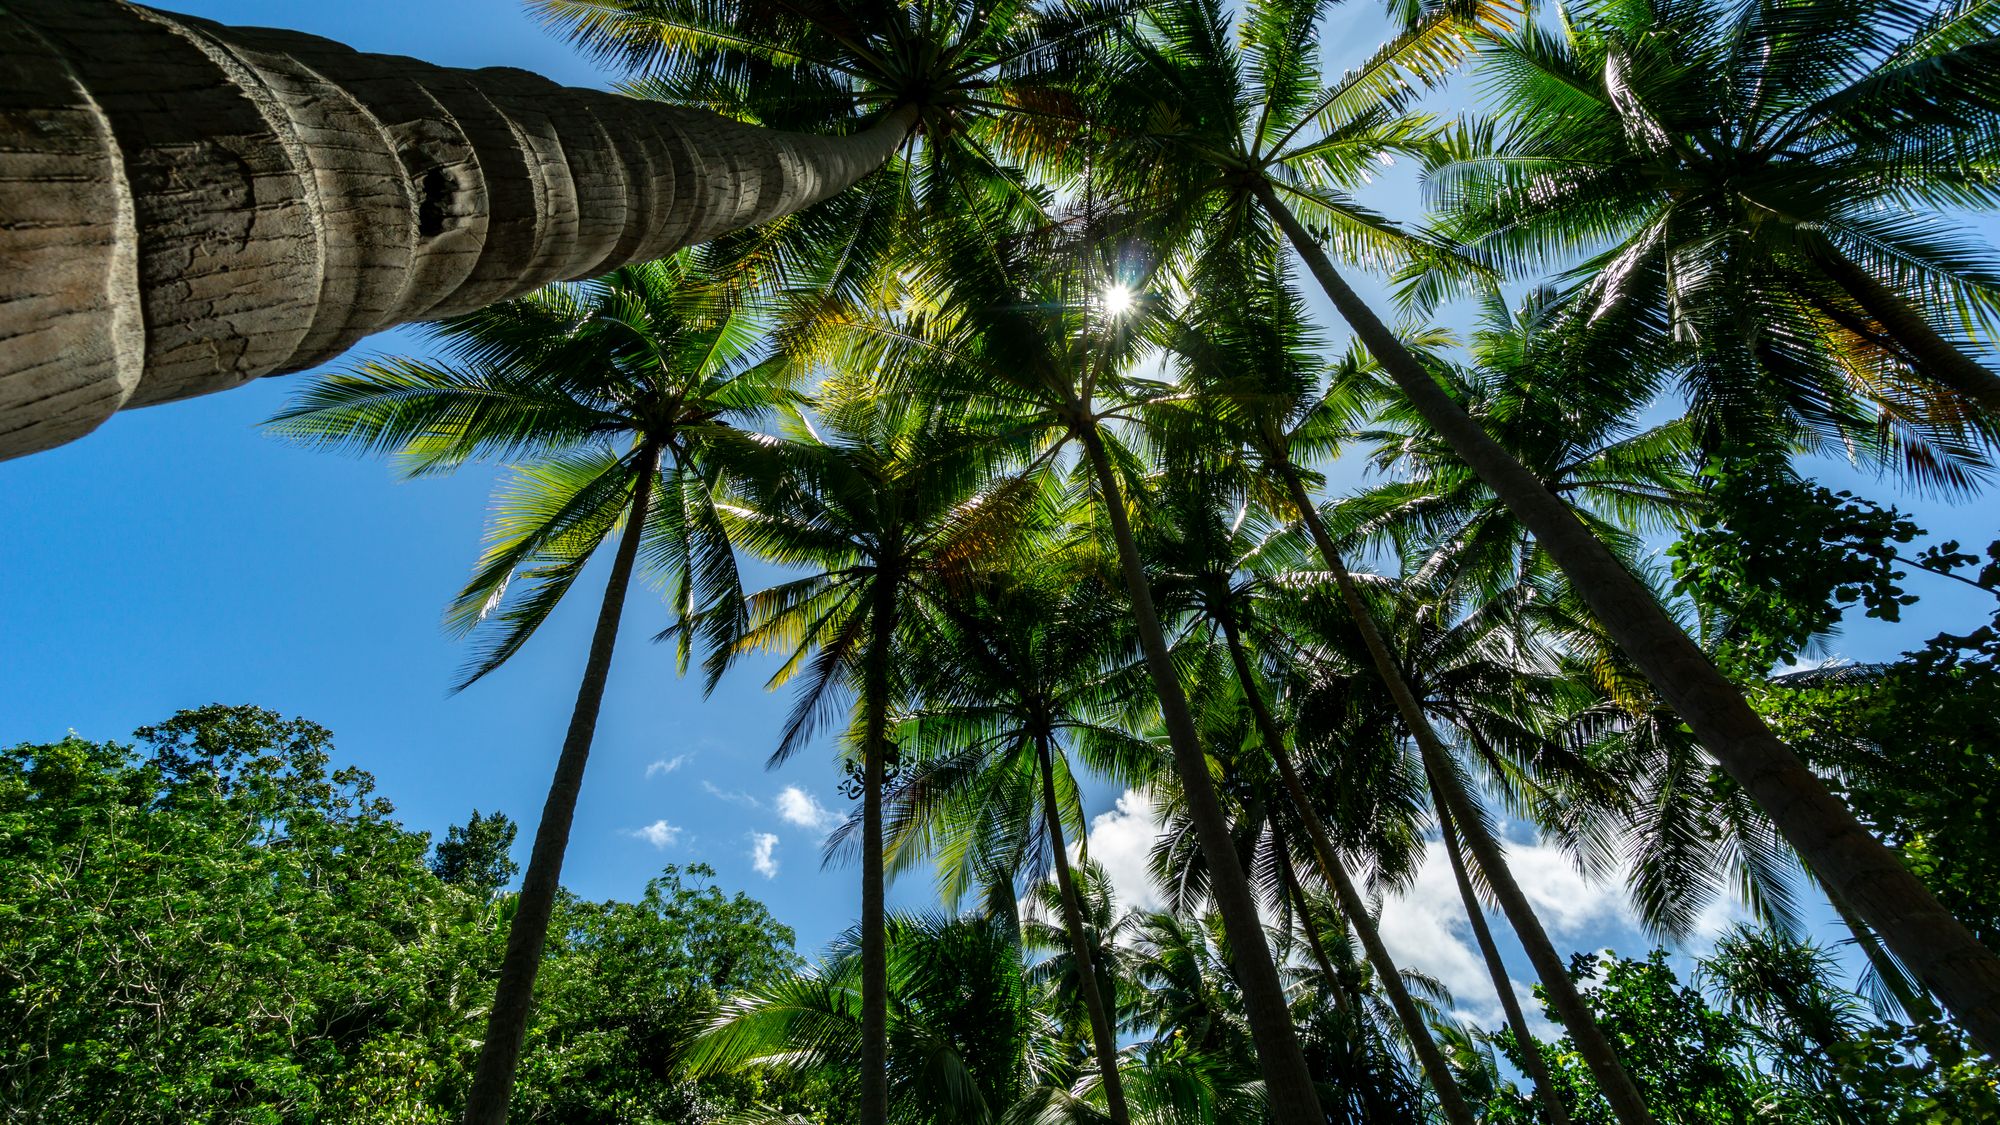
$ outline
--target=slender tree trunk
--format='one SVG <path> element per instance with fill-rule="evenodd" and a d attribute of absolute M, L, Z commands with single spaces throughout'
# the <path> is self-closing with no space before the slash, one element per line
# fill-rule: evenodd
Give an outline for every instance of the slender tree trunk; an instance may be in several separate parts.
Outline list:
<path fill-rule="evenodd" d="M 1570 978 L 1563 961 L 1512 874 L 1499 841 L 1492 835 L 1457 783 L 1448 765 L 1432 749 L 1424 749 L 1425 766 L 1441 822 L 1449 817 L 1461 831 L 1489 885 L 1543 983 L 1545 994 L 1622 1125 L 1652 1125 L 1654 1119 L 1643 1097 Z M 1436 747 L 1435 737 L 1419 740 L 1420 747 Z"/>
<path fill-rule="evenodd" d="M 1557 1003 L 1558 1013 L 1623 1125 L 1651 1125 L 1652 1117 L 1636 1087 L 1575 990 L 1537 918 L 1502 862 L 1501 871 L 1489 875 L 1497 890 L 1501 881 L 1513 888 L 1512 899 L 1502 895 L 1503 904 L 1554 1003 L 1566 995 L 1570 1001 Z M 1420 704 L 1389 649 L 1372 614 L 1339 553 L 1297 471 L 1287 457 L 1277 457 L 1273 464 L 1282 474 L 1288 492 L 1330 572 L 1376 668 L 1421 753 L 1435 790 L 1444 791 L 1439 779 L 1446 755 Z M 1499 860 L 1498 847 L 1479 821 L 1467 833 L 1477 832 L 1489 851 L 1474 847 L 1486 871 L 1488 854 Z M 1441 798 L 1438 804 L 1441 820 L 1447 811 Z M 1451 814 L 1466 819 L 1457 808 Z"/>
<path fill-rule="evenodd" d="M 1266 183 L 1257 190 L 1262 203 L 1350 326 L 1427 422 L 1525 525 L 1567 575 L 1607 631 L 1693 731 L 1722 768 L 1754 799 L 1823 882 L 1836 890 L 1957 1018 L 1974 1041 L 1989 1052 L 2000 1051 L 2000 959 L 1981 945 L 1783 742 L 1771 733 L 1737 688 L 1564 503 L 1477 425 L 1343 280 L 1318 244 Z"/>
<path fill-rule="evenodd" d="M 1901 352 L 1914 361 L 1920 373 L 1942 384 L 1995 415 L 2000 415 L 2000 377 L 1949 342 L 1933 327 L 1925 315 L 1867 270 L 1829 244 L 1823 244 L 1816 258 L 1828 277 L 1875 319 Z"/>
<path fill-rule="evenodd" d="M 1571 1125 L 1571 1118 L 1558 1093 L 1525 1016 L 1484 916 L 1483 906 L 1476 894 L 1460 851 L 1460 842 L 1448 813 L 1439 816 L 1446 853 L 1475 937 L 1501 1003 L 1509 1026 L 1520 1046 L 1524 1068 L 1551 1125 Z"/>
<path fill-rule="evenodd" d="M 1077 432 L 1097 481 L 1111 526 L 1148 669 L 1157 694 L 1188 813 L 1211 873 L 1211 894 L 1224 924 L 1266 1088 L 1266 1108 L 1274 1125 L 1321 1125 L 1325 1120 L 1257 911 L 1257 905 L 1230 835 L 1228 821 L 1209 774 L 1207 762 L 1165 638 L 1123 504 L 1122 491 L 1102 441 L 1093 428 Z"/>
<path fill-rule="evenodd" d="M 1083 913 L 1068 860 L 1054 781 L 1053 759 L 1046 736 L 1040 736 L 1036 745 L 1042 776 L 1044 815 L 1048 825 L 1056 877 L 1072 954 L 1076 963 L 1080 989 L 1092 1029 L 1093 1045 L 1107 1102 L 1107 1112 L 1114 1125 L 1129 1125 L 1130 1119 L 1118 1066 L 1119 1057 L 1115 1031 L 1098 979 L 1095 959 L 1085 938 Z"/>
<path fill-rule="evenodd" d="M 914 110 L 892 112 L 875 128 L 844 138 L 785 134 L 732 122 L 713 114 L 553 83 L 519 69 L 448 70 L 406 58 L 358 53 L 328 40 L 272 29 L 234 28 L 108 0 L 6 0 L 0 25 L 0 342 L 0 459 L 51 447 L 89 432 L 117 409 L 189 397 L 320 364 L 375 330 L 470 310 L 563 279 L 593 276 L 798 209 L 834 194 L 881 165 L 909 135 Z"/>
<path fill-rule="evenodd" d="M 532 1007 L 533 992 L 560 883 L 561 869 L 602 702 L 622 614 L 643 533 L 657 467 L 658 451 L 648 444 L 639 450 L 639 466 L 626 525 L 617 547 L 569 726 L 544 806 L 508 936 L 502 966 L 465 1111 L 465 1125 L 506 1125 L 512 1088 Z"/>
<path fill-rule="evenodd" d="M 1342 910 L 1358 937 L 1436 1094 L 1447 1119 L 1457 1125 L 1473 1125 L 1474 1117 L 1450 1070 L 1448 1061 L 1435 1043 L 1367 909 L 1333 845 L 1292 762 L 1278 726 L 1251 667 L 1235 622 L 1226 620 L 1222 623 L 1232 663 L 1267 749 L 1278 768 L 1283 785 L 1306 830 L 1321 869 L 1334 888 Z"/>
<path fill-rule="evenodd" d="M 1307 941 L 1309 951 L 1326 981 L 1326 988 L 1331 993 L 1337 1008 L 1343 1012 L 1354 1013 L 1354 1005 L 1342 983 L 1326 949 L 1318 927 L 1311 915 L 1309 901 L 1296 873 L 1287 848 L 1280 867 L 1281 875 L 1285 882 L 1285 893 L 1298 914 L 1300 928 Z"/>
<path fill-rule="evenodd" d="M 888 747 L 889 669 L 896 623 L 895 576 L 877 575 L 876 603 L 871 612 L 872 636 L 864 670 L 863 698 L 864 712 L 863 752 L 864 768 L 861 919 L 862 999 L 861 1084 L 859 1102 L 859 1125 L 884 1125 L 888 1116 L 886 907 L 883 826 L 883 801 Z"/>

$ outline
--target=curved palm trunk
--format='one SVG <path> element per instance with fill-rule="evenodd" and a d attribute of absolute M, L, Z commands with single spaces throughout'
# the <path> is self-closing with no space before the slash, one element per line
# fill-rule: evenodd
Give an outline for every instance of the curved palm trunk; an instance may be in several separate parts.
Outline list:
<path fill-rule="evenodd" d="M 1231 839 L 1227 817 L 1217 796 L 1193 720 L 1168 648 L 1123 503 L 1122 490 L 1100 438 L 1092 428 L 1078 432 L 1106 508 L 1146 662 L 1158 699 L 1189 816 L 1211 873 L 1211 893 L 1224 925 L 1266 1088 L 1266 1107 L 1275 1125 L 1319 1125 L 1325 1120 L 1258 914 L 1256 901 Z"/>
<path fill-rule="evenodd" d="M 1285 789 L 1303 823 L 1321 869 L 1334 888 L 1341 907 L 1375 969 L 1379 985 L 1388 996 L 1449 1121 L 1457 1125 L 1473 1125 L 1474 1117 L 1451 1073 L 1448 1062 L 1433 1039 L 1342 860 L 1338 856 L 1290 758 L 1278 726 L 1252 670 L 1234 621 L 1222 622 L 1233 666 L 1267 749 L 1278 768 Z"/>
<path fill-rule="evenodd" d="M 1535 915 L 1505 866 L 1496 842 L 1485 832 L 1483 822 L 1476 822 L 1467 834 L 1476 831 L 1475 852 L 1498 893 L 1503 881 L 1512 895 L 1501 894 L 1504 910 L 1515 927 L 1564 1024 L 1623 1125 L 1651 1125 L 1653 1119 L 1638 1090 L 1576 991 Z M 1420 751 L 1439 798 L 1436 804 L 1442 822 L 1448 814 L 1463 820 L 1462 806 L 1447 810 L 1444 797 L 1457 794 L 1455 785 L 1447 794 L 1438 782 L 1445 754 L 1406 678 L 1390 653 L 1377 624 L 1322 520 L 1295 466 L 1285 457 L 1274 458 L 1291 498 L 1331 574 L 1376 669 Z M 1500 865 L 1498 871 L 1488 865 L 1489 857 Z M 1550 1088 L 1538 1077 L 1537 1088 Z M 1505 991 L 1504 978 L 1495 985 Z"/>
<path fill-rule="evenodd" d="M 886 774 L 889 664 L 896 620 L 893 576 L 877 575 L 878 591 L 871 622 L 872 635 L 863 673 L 863 749 L 864 769 L 861 920 L 861 962 L 862 984 L 860 1125 L 884 1125 L 888 1114 L 886 913 L 882 798 Z"/>
<path fill-rule="evenodd" d="M 329 40 L 272 29 L 233 28 L 108 0 L 7 0 L 0 20 L 0 320 L 0 459 L 47 448 L 86 434 L 118 409 L 205 394 L 324 362 L 376 329 L 464 312 L 564 279 L 593 276 L 628 262 L 647 260 L 827 198 L 881 165 L 907 136 L 915 111 L 898 111 L 860 135 L 826 138 L 765 131 L 707 113 L 556 84 L 520 69 L 451 70 L 405 58 L 357 53 Z"/>
<path fill-rule="evenodd" d="M 1524 1068 L 1551 1125 L 1571 1125 L 1571 1118 L 1555 1088 L 1534 1036 L 1526 1023 L 1525 1016 L 1484 916 L 1484 911 L 1471 883 L 1460 848 L 1460 842 L 1449 814 L 1440 816 L 1441 830 L 1447 856 L 1473 932 L 1501 1003 L 1508 1023 L 1520 1047 Z"/>
<path fill-rule="evenodd" d="M 1897 347 L 1917 363 L 1920 371 L 1989 411 L 2000 415 L 2000 376 L 1971 358 L 1943 337 L 1922 313 L 1869 272 L 1829 244 L 1822 244 L 1815 258 L 1828 277 L 1875 319 Z"/>
<path fill-rule="evenodd" d="M 1080 989 L 1092 1028 L 1093 1046 L 1103 1087 L 1106 1093 L 1107 1112 L 1114 1125 L 1129 1125 L 1130 1119 L 1118 1066 L 1118 1050 L 1115 1031 L 1098 979 L 1096 964 L 1084 935 L 1083 916 L 1067 855 L 1053 775 L 1053 759 L 1046 736 L 1038 737 L 1037 752 L 1042 776 L 1044 816 L 1048 825 L 1056 875 L 1066 931 L 1077 968 Z"/>
<path fill-rule="evenodd" d="M 566 737 L 540 820 L 510 929 L 496 991 L 465 1111 L 465 1125 L 506 1125 L 513 1083 L 532 1006 L 533 991 L 560 882 L 561 869 L 606 684 L 620 622 L 646 520 L 658 455 L 651 446 L 642 446 L 627 524 L 618 544 Z"/>
<path fill-rule="evenodd" d="M 1737 688 L 1566 505 L 1476 423 L 1341 278 L 1321 248 L 1267 184 L 1259 186 L 1258 196 L 1340 313 L 1426 421 L 1525 525 L 1576 586 L 1595 616 L 1663 699 L 1686 721 L 1721 767 L 1753 798 L 1822 881 L 1836 890 L 1945 1005 L 1982 1049 L 2000 1053 L 2000 959 L 1982 946 L 1784 743 L 1771 733 Z"/>

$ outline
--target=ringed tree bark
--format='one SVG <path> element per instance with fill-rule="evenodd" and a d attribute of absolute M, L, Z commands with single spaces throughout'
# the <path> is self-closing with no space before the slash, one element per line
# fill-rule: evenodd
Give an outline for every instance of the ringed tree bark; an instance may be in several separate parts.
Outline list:
<path fill-rule="evenodd" d="M 905 107 L 849 137 L 772 132 L 699 111 L 559 85 L 520 69 L 449 69 L 406 58 L 360 53 L 328 40 L 281 30 L 230 27 L 111 0 L 7 0 L 0 8 L 0 460 L 48 448 L 87 434 L 117 410 L 200 395 L 320 364 L 375 330 L 469 311 L 562 280 L 589 277 L 800 209 L 835 194 L 882 165 L 908 137 L 917 113 Z"/>

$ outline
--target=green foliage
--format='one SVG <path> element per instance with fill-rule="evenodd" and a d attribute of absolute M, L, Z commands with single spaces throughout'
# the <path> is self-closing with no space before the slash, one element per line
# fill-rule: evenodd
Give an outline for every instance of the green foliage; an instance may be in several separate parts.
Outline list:
<path fill-rule="evenodd" d="M 1902 590 L 1899 548 L 1915 539 L 1921 530 L 1904 515 L 1843 490 L 1837 493 L 1798 478 L 1780 461 L 1752 458 L 1711 468 L 1707 474 L 1714 482 L 1700 515 L 1669 550 L 1676 588 L 1719 619 L 1709 643 L 1721 663 L 1742 679 L 1761 678 L 1772 666 L 1794 659 L 1810 642 L 1835 630 L 1849 608 L 1859 602 L 1867 616 L 1893 622 L 1917 597 Z"/>
<path fill-rule="evenodd" d="M 1661 949 L 1642 960 L 1579 954 L 1570 972 L 1662 1125 L 1781 1121 L 1831 1125 L 1950 1125 L 1991 1120 L 2000 1112 L 2000 1071 L 1991 1060 L 1970 1052 L 1956 1032 L 1933 1022 L 1873 1025 L 1862 1019 L 1858 1005 L 1825 977 L 1831 962 L 1816 948 L 1779 935 L 1740 930 L 1720 941 L 1715 955 L 1699 963 L 1699 974 L 1713 982 L 1723 1008 L 1677 978 Z M 1608 1125 L 1615 1120 L 1567 1038 L 1537 1045 L 1577 1125 Z M 1488 1103 L 1486 1121 L 1513 1124 L 1546 1120 L 1530 1093 L 1503 1085 Z M 1504 1029 L 1489 1037 L 1500 1051 L 1518 1064 L 1520 1044 Z"/>
<path fill-rule="evenodd" d="M 500 814 L 477 817 L 426 862 L 427 836 L 402 828 L 363 770 L 333 767 L 329 731 L 258 708 L 215 706 L 186 711 L 137 733 L 138 748 L 70 738 L 0 751 L 0 1122 L 15 1123 L 440 1123 L 453 1120 L 483 1021 L 512 900 L 487 901 L 513 824 Z M 517 1094 L 517 1120 L 700 1122 L 747 1099 L 756 1079 L 730 1075 L 697 1083 L 669 1079 L 666 1063 L 720 998 L 793 966 L 792 935 L 754 901 L 715 889 L 705 868 L 667 869 L 638 903 L 562 903 L 543 974 L 542 1009 L 531 1033 L 542 1046 Z"/>
<path fill-rule="evenodd" d="M 517 825 L 502 813 L 482 815 L 476 808 L 466 826 L 453 825 L 448 829 L 446 839 L 437 845 L 430 864 L 431 871 L 444 883 L 462 886 L 490 897 L 511 880 L 519 868 L 508 855 L 517 833 Z"/>
<path fill-rule="evenodd" d="M 1964 636 L 1941 635 L 1895 664 L 1840 668 L 1782 678 L 1758 696 L 1758 705 L 1774 728 L 1821 770 L 1867 826 L 1893 847 L 1954 915 L 1986 943 L 2000 942 L 2000 807 L 1996 807 L 1993 779 L 2000 774 L 2000 636 L 1990 623 Z"/>

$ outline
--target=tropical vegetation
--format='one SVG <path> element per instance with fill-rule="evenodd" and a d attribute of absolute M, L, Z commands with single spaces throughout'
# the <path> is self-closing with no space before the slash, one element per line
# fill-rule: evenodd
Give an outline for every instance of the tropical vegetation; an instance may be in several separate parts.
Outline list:
<path fill-rule="evenodd" d="M 923 1122 L 1896 1122 L 1984 1120 L 2000 1113 L 2000 840 L 1987 794 L 2000 778 L 2000 547 L 1928 539 L 1893 493 L 1981 497 L 2000 435 L 2000 259 L 1975 233 L 2000 198 L 2000 5 L 1991 0 L 1589 0 L 1546 10 L 1483 2 L 1388 5 L 1383 42 L 1327 73 L 1324 0 L 1002 2 L 537 0 L 551 27 L 622 71 L 629 94 L 758 126 L 901 142 L 853 187 L 665 257 L 433 321 L 438 357 L 384 358 L 314 377 L 270 425 L 292 441 L 392 458 L 410 476 L 505 466 L 486 548 L 446 623 L 482 639 L 467 684 L 526 646 L 603 545 L 613 547 L 596 630 L 519 891 L 506 892 L 511 822 L 478 815 L 426 854 L 353 773 L 325 774 L 324 731 L 256 711 L 209 709 L 139 733 L 152 755 L 75 740 L 14 750 L 0 797 L 11 863 L 48 888 L 0 914 L 20 1043 L 3 1080 L 41 1106 L 143 1084 L 148 1114 L 263 1119 Z M 589 907 L 561 891 L 562 863 L 629 593 L 658 588 L 660 639 L 711 688 L 763 652 L 794 701 L 770 764 L 817 747 L 838 757 L 860 806 L 828 843 L 861 868 L 855 928 L 807 965 L 761 908 L 668 873 L 637 903 Z M 1408 890 L 1426 863 L 1444 863 L 1499 1003 L 1489 1029 L 1387 947 L 1380 899 Z M 1625 894 L 1641 926 L 1694 956 L 1559 950 L 1509 857 L 1537 840 Z M 241 896 L 219 980 L 183 997 L 125 977 L 122 943 L 204 929 L 178 866 L 198 854 Z M 1087 793 L 1106 784 L 1146 794 L 1163 818 L 1152 861 L 1165 909 L 1127 910 L 1089 856 Z M 1918 642 L 1896 662 L 1803 668 L 1855 608 L 1886 623 L 1947 590 L 1993 621 Z M 886 884 L 928 869 L 941 891 L 936 913 L 892 915 Z M 1878 483 L 1879 498 L 1814 479 L 1843 457 Z M 1518 947 L 1541 1011 L 1520 1004 L 1505 958 Z M 1700 919 L 1733 905 L 1749 920 L 1716 936 Z M 1374 207 L 1385 175 L 1424 200 Z M 1816 916 L 1838 919 L 1838 947 L 1808 937 Z M 378 892 L 410 919 L 356 908 Z M 149 831 L 210 841 L 168 851 Z M 92 832 L 139 852 L 108 860 Z M 135 864 L 159 890 L 110 876 Z"/>

